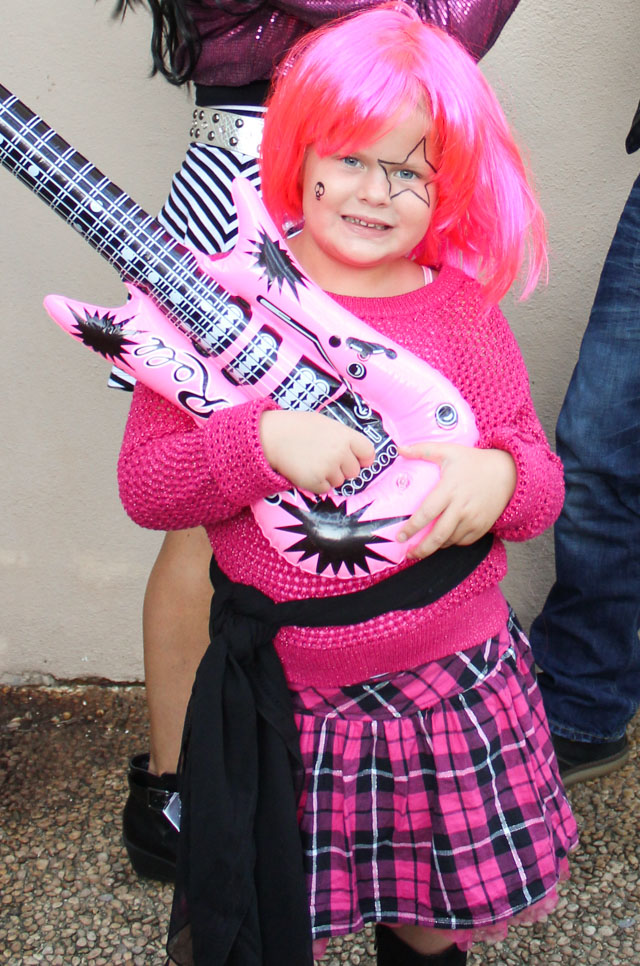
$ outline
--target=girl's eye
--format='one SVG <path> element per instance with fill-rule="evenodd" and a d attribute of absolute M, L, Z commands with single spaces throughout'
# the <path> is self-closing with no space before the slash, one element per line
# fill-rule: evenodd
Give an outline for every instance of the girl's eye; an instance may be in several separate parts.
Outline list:
<path fill-rule="evenodd" d="M 418 179 L 420 176 L 416 172 L 409 169 L 400 169 L 395 172 L 395 176 L 402 180 L 411 180 Z"/>
<path fill-rule="evenodd" d="M 359 165 L 358 159 L 352 156 L 347 156 L 341 159 L 342 163 L 350 167 L 355 167 Z"/>

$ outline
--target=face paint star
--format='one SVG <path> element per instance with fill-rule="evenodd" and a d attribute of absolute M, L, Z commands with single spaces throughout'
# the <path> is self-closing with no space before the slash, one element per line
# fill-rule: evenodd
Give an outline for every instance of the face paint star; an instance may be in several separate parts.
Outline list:
<path fill-rule="evenodd" d="M 405 192 L 409 192 L 413 194 L 430 208 L 429 181 L 421 183 L 421 187 L 424 191 L 426 197 L 410 186 L 400 189 L 392 194 L 393 186 L 390 178 L 389 167 L 399 171 L 404 166 L 411 168 L 413 162 L 422 166 L 423 160 L 433 172 L 434 174 L 438 171 L 428 159 L 426 153 L 426 138 L 423 137 L 414 147 L 404 159 L 398 161 L 394 161 L 378 159 L 378 163 L 384 171 L 389 187 L 389 194 L 390 198 L 394 198 Z"/>

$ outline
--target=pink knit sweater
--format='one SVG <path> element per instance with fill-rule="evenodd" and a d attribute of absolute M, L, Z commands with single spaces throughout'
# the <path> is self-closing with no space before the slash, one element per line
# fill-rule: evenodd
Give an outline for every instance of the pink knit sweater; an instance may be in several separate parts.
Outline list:
<path fill-rule="evenodd" d="M 288 488 L 290 484 L 267 465 L 259 440 L 259 415 L 274 403 L 257 400 L 216 412 L 205 424 L 196 425 L 190 417 L 141 384 L 136 386 L 119 462 L 120 495 L 127 513 L 141 526 L 165 531 L 205 525 L 219 566 L 232 580 L 253 585 L 276 601 L 336 595 L 360 590 L 394 571 L 344 580 L 308 574 L 288 563 L 267 543 L 247 506 L 258 499 Z M 335 297 L 344 307 L 439 370 L 454 383 L 474 411 L 482 447 L 508 450 L 517 465 L 516 492 L 493 529 L 497 537 L 521 542 L 538 535 L 555 522 L 563 501 L 562 466 L 549 447 L 531 401 L 526 369 L 513 334 L 499 308 L 483 309 L 478 283 L 454 268 L 444 267 L 434 282 L 409 294 L 384 299 Z M 393 612 L 351 627 L 283 628 L 274 641 L 289 681 L 297 685 L 340 686 L 364 680 L 377 674 L 413 667 L 472 646 L 496 633 L 504 623 L 508 609 L 498 585 L 507 570 L 506 551 L 498 538 L 488 556 L 461 585 L 426 608 Z"/>

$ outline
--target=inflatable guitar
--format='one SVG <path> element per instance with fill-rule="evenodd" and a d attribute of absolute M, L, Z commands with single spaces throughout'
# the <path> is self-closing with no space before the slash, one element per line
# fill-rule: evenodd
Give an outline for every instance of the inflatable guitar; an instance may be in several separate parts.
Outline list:
<path fill-rule="evenodd" d="M 331 493 L 318 496 L 293 489 L 255 504 L 251 510 L 268 541 L 290 562 L 309 572 L 347 578 L 388 568 L 404 560 L 408 546 L 393 539 L 400 527 L 439 478 L 437 466 L 423 461 L 408 461 L 399 456 L 396 443 L 409 444 L 427 439 L 473 445 L 478 439 L 473 414 L 454 386 L 441 374 L 343 309 L 309 280 L 294 259 L 251 185 L 239 178 L 232 187 L 239 218 L 239 234 L 234 250 L 217 259 L 188 249 L 171 238 L 161 226 L 6 89 L 0 86 L 0 163 L 52 207 L 117 269 L 130 295 L 122 308 L 104 308 L 56 296 L 45 298 L 46 311 L 68 333 L 191 414 L 195 420 L 206 420 L 214 410 L 268 395 L 283 408 L 317 410 L 365 434 L 375 444 L 375 463 Z"/>

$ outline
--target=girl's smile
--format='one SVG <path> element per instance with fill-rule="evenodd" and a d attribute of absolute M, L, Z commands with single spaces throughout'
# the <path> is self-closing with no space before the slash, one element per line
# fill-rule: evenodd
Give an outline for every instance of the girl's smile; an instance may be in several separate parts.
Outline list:
<path fill-rule="evenodd" d="M 390 226 L 381 222 L 373 222 L 369 220 L 366 221 L 360 218 L 348 216 L 343 216 L 343 219 L 347 222 L 355 225 L 382 231 L 387 230 Z"/>
<path fill-rule="evenodd" d="M 308 148 L 303 171 L 303 204 L 304 225 L 300 233 L 290 240 L 292 250 L 315 282 L 327 290 L 340 294 L 377 296 L 399 294 L 419 288 L 423 283 L 422 269 L 407 257 L 424 236 L 430 223 L 437 199 L 437 189 L 434 183 L 436 151 L 428 117 L 422 108 L 416 108 L 389 132 L 373 143 L 348 155 L 338 154 L 321 157 L 313 147 Z"/>

